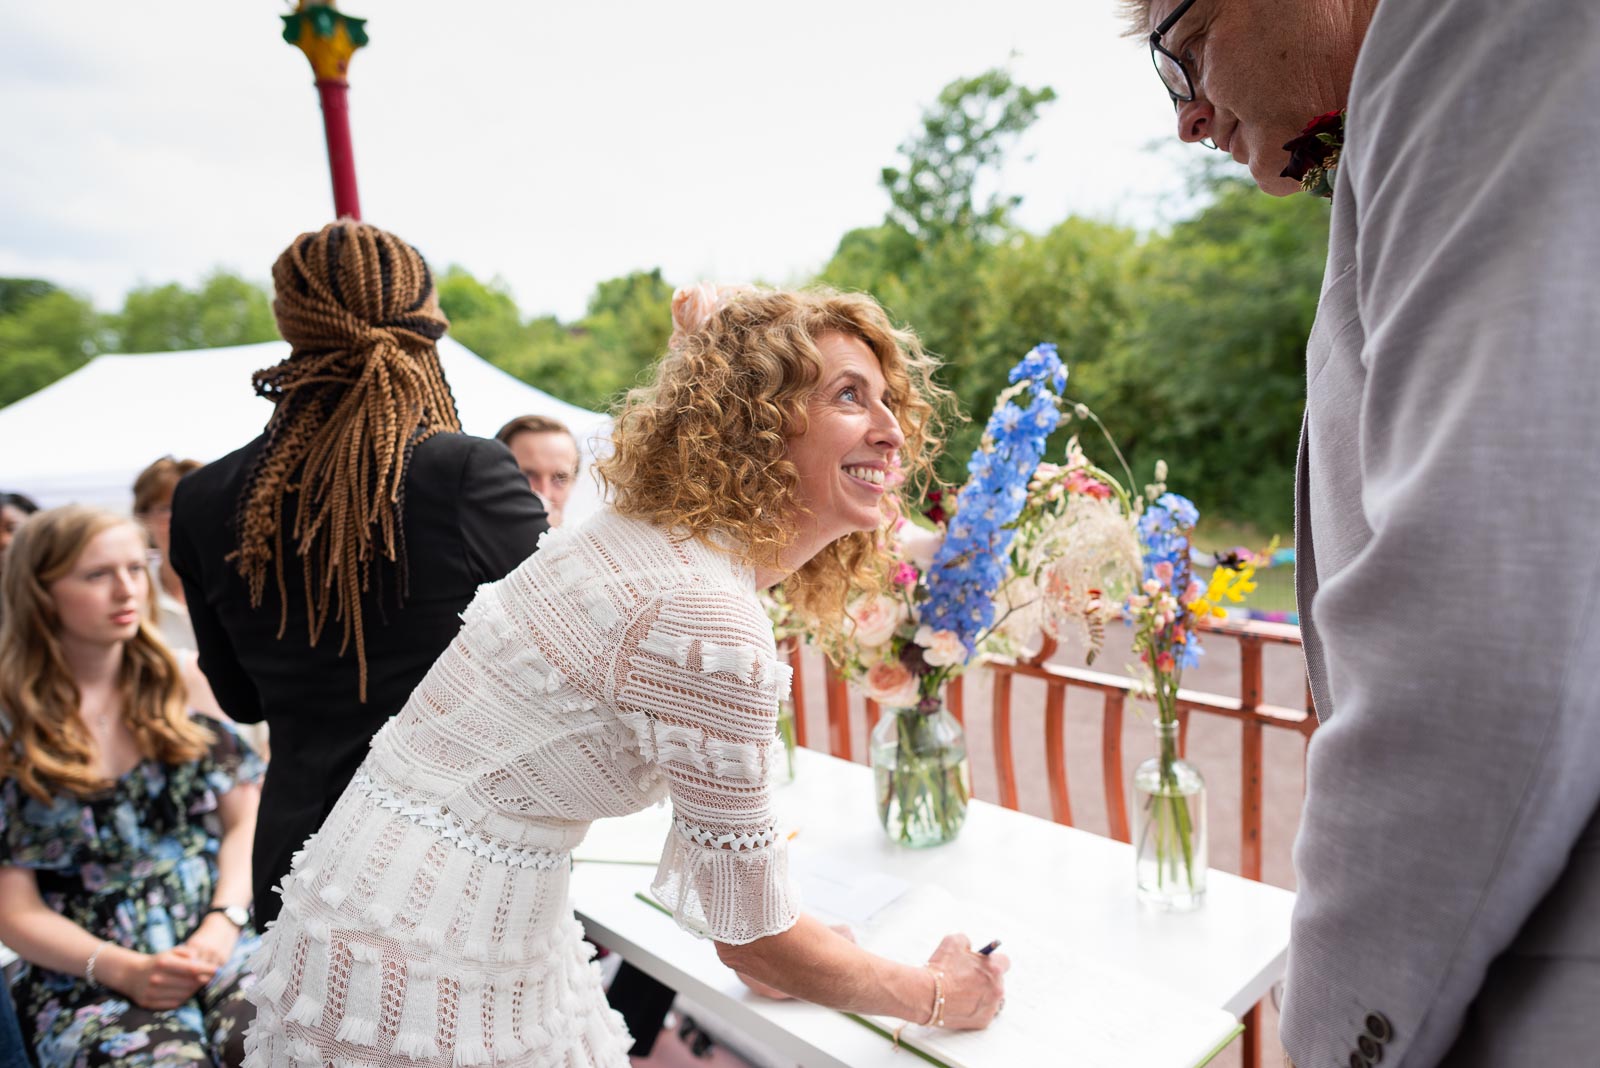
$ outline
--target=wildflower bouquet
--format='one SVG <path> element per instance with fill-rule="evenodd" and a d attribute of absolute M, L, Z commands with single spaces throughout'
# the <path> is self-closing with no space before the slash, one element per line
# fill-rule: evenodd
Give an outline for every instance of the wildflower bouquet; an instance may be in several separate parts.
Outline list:
<path fill-rule="evenodd" d="M 968 466 L 970 477 L 954 501 L 932 495 L 923 518 L 900 520 L 886 536 L 881 553 L 892 581 L 888 593 L 856 597 L 847 610 L 850 626 L 823 647 L 843 675 L 889 712 L 873 733 L 881 817 L 892 836 L 913 845 L 950 839 L 961 824 L 970 792 L 959 729 L 943 710 L 942 688 L 985 652 L 1015 655 L 1041 633 L 1060 638 L 1077 631 L 1090 664 L 1103 649 L 1107 624 L 1121 617 L 1133 625 L 1141 678 L 1157 710 L 1162 742 L 1153 785 L 1140 813 L 1141 858 L 1148 844 L 1159 885 L 1203 886 L 1205 866 L 1203 826 L 1196 841 L 1194 798 L 1183 792 L 1184 765 L 1176 753 L 1177 696 L 1182 669 L 1197 662 L 1201 650 L 1193 628 L 1254 588 L 1253 565 L 1219 566 L 1205 589 L 1191 576 L 1188 540 L 1198 514 L 1192 503 L 1165 489 L 1165 464 L 1157 464 L 1156 481 L 1140 494 L 1113 438 L 1091 409 L 1063 398 L 1068 373 L 1053 345 L 1041 344 L 1016 366 Z M 1096 427 L 1120 465 L 1121 479 L 1092 463 L 1073 436 L 1060 463 L 1043 461 L 1046 439 L 1068 418 Z"/>
<path fill-rule="evenodd" d="M 1207 866 L 1203 783 L 1197 771 L 1180 758 L 1178 751 L 1178 695 L 1183 669 L 1197 664 L 1202 653 L 1196 627 L 1208 618 L 1224 616 L 1223 602 L 1239 603 L 1254 588 L 1254 563 L 1216 567 L 1204 588 L 1191 569 L 1191 537 L 1199 512 L 1187 498 L 1165 490 L 1165 464 L 1158 464 L 1155 483 L 1147 487 L 1137 524 L 1143 559 L 1143 583 L 1139 592 L 1128 598 L 1125 610 L 1135 631 L 1134 643 L 1146 689 L 1157 710 L 1158 755 L 1135 771 L 1136 824 L 1135 839 L 1140 893 L 1147 899 L 1168 908 L 1196 908 L 1203 898 Z"/>
<path fill-rule="evenodd" d="M 1040 345 L 1011 371 L 1011 387 L 1000 395 L 980 446 L 969 461 L 970 480 L 960 489 L 952 517 L 936 499 L 922 522 L 901 517 L 880 549 L 891 579 L 891 593 L 854 599 L 847 611 L 850 627 L 824 648 L 840 671 L 881 706 L 932 712 L 940 706 L 942 686 L 965 670 L 980 650 L 1008 622 L 1008 586 L 1024 576 L 1014 569 L 1011 550 L 1030 502 L 1029 493 L 1049 435 L 1058 427 L 1067 372 L 1053 345 Z M 1030 530 L 1022 535 L 1031 546 L 1034 536 Z M 1017 609 L 1029 602 L 1017 597 Z"/>
<path fill-rule="evenodd" d="M 858 598 L 850 606 L 847 633 L 827 643 L 826 651 L 843 674 L 888 711 L 873 736 L 873 761 L 877 774 L 880 818 L 893 838 L 908 845 L 924 845 L 952 839 L 963 822 L 971 790 L 964 743 L 959 726 L 943 708 L 943 686 L 966 668 L 1012 610 L 1004 588 L 1018 577 L 1011 565 L 1011 550 L 1048 437 L 1059 425 L 1067 371 L 1050 344 L 1033 349 L 1010 373 L 1011 386 L 1000 395 L 980 445 L 969 461 L 969 479 L 959 492 L 952 515 L 946 516 L 941 499 L 929 510 L 947 521 L 942 531 L 902 517 L 882 548 L 891 579 L 891 593 Z"/>

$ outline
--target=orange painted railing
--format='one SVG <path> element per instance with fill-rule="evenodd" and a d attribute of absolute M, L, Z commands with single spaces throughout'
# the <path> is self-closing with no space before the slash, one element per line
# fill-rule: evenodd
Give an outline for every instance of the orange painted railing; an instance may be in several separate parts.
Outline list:
<path fill-rule="evenodd" d="M 1028 659 L 989 659 L 985 666 L 993 673 L 992 732 L 1000 805 L 1018 809 L 1018 788 L 1011 734 L 1013 680 L 1020 677 L 1045 683 L 1044 725 L 1051 818 L 1072 826 L 1065 742 L 1066 695 L 1071 688 L 1101 695 L 1102 775 L 1110 835 L 1123 843 L 1130 841 L 1122 746 L 1123 723 L 1127 699 L 1140 693 L 1140 685 L 1129 677 L 1048 663 L 1057 646 L 1047 638 L 1043 648 Z M 1184 689 L 1179 691 L 1180 751 L 1187 746 L 1189 718 L 1195 713 L 1237 720 L 1241 739 L 1241 843 L 1239 875 L 1259 881 L 1262 877 L 1263 737 L 1265 728 L 1294 730 L 1308 738 L 1317 726 L 1308 691 L 1304 707 L 1292 708 L 1263 702 L 1263 650 L 1266 645 L 1301 646 L 1300 628 L 1283 624 L 1226 621 L 1205 626 L 1211 634 L 1236 641 L 1240 652 L 1239 691 L 1237 697 Z M 827 750 L 838 758 L 853 759 L 848 685 L 832 666 L 825 663 Z M 798 741 L 806 745 L 802 649 L 796 641 L 786 642 L 786 654 L 795 671 L 794 699 Z M 1261 1065 L 1259 1004 L 1245 1015 L 1243 1068 Z M 965 724 L 963 687 L 959 678 L 946 691 L 949 710 Z M 875 701 L 865 701 L 868 737 L 881 712 Z"/>

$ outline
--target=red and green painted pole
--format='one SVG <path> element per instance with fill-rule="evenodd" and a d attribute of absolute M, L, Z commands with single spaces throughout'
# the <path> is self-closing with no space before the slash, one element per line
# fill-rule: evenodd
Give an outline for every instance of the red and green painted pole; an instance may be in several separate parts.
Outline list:
<path fill-rule="evenodd" d="M 306 55 L 313 69 L 322 107 L 334 197 L 336 217 L 361 218 L 348 113 L 348 64 L 355 51 L 368 43 L 364 19 L 349 17 L 337 11 L 331 2 L 317 3 L 300 0 L 296 12 L 282 17 L 284 22 L 283 38 Z"/>

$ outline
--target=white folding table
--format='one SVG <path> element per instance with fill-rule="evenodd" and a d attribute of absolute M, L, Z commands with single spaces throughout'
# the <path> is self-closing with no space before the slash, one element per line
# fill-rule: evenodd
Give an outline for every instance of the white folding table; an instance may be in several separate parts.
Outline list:
<path fill-rule="evenodd" d="M 1153 1024 L 1162 1019 L 1160 1001 L 1166 992 L 1241 1016 L 1265 995 L 1284 970 L 1293 895 L 1288 891 L 1212 870 L 1203 908 L 1187 914 L 1166 913 L 1142 907 L 1134 897 L 1133 852 L 1129 845 L 976 800 L 956 842 L 917 851 L 892 844 L 876 821 L 870 769 L 802 749 L 795 782 L 777 788 L 775 799 L 781 826 L 792 829 L 792 866 L 803 869 L 810 858 L 935 886 L 1005 917 L 1006 931 L 970 932 L 975 941 L 998 937 L 1012 956 L 1028 953 L 1030 931 L 1048 930 L 1053 943 L 1069 945 L 1081 960 L 1152 980 L 1145 1010 Z M 765 1045 L 809 1068 L 906 1068 L 917 1059 L 894 1051 L 882 1035 L 845 1015 L 813 1005 L 769 1000 L 753 995 L 717 958 L 713 944 L 682 931 L 668 915 L 640 900 L 654 872 L 645 864 L 585 861 L 580 848 L 571 881 L 571 903 L 593 939 Z M 631 837 L 638 860 L 659 849 L 664 821 L 659 811 L 610 822 L 602 837 L 614 847 Z M 1039 1063 L 1072 1064 L 1072 1035 L 1062 1035 L 1059 1055 Z M 946 932 L 929 931 L 929 952 Z M 1194 1068 L 1191 1063 L 1138 1068 Z"/>

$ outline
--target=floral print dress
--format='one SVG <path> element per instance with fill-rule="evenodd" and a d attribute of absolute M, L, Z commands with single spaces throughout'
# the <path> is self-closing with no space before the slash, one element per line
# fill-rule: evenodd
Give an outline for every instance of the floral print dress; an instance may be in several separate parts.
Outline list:
<path fill-rule="evenodd" d="M 195 715 L 217 738 L 200 759 L 175 766 L 144 760 L 104 793 L 83 799 L 61 794 L 45 804 L 23 791 L 13 778 L 0 783 L 0 864 L 33 869 L 45 904 L 92 934 L 123 947 L 150 954 L 171 950 L 191 936 L 211 906 L 222 832 L 218 799 L 238 784 L 259 782 L 266 766 L 230 724 Z M 42 1068 L 86 1068 L 95 1064 L 145 1068 L 200 1065 L 237 1065 L 242 1059 L 242 1035 L 254 1013 L 243 994 L 252 981 L 243 967 L 260 938 L 247 927 L 227 964 L 186 1004 L 169 1011 L 143 1010 L 104 985 L 91 988 L 79 977 L 25 964 L 11 986 L 24 1034 Z"/>

